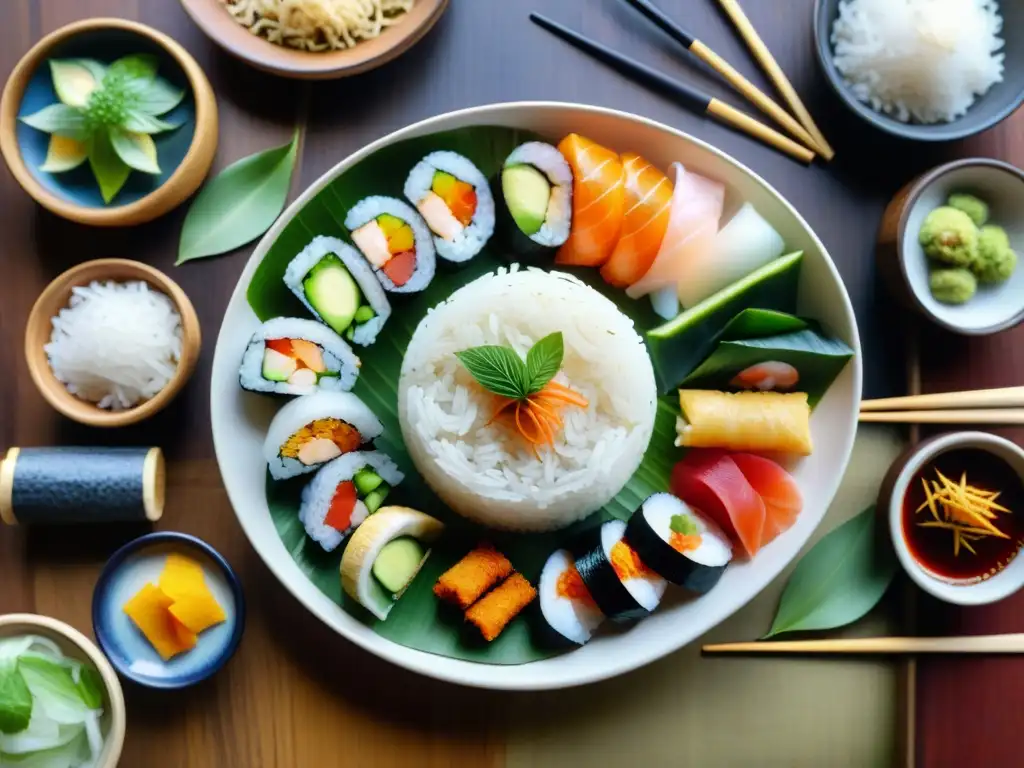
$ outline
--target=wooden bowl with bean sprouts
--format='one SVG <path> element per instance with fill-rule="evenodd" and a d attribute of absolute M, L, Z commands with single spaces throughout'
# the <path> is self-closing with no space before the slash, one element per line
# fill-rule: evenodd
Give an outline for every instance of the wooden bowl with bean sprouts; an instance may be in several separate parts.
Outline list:
<path fill-rule="evenodd" d="M 181 0 L 182 6 L 200 28 L 215 42 L 232 55 L 261 70 L 289 78 L 313 80 L 335 79 L 368 71 L 397 57 L 417 43 L 434 25 L 447 8 L 448 0 Z"/>

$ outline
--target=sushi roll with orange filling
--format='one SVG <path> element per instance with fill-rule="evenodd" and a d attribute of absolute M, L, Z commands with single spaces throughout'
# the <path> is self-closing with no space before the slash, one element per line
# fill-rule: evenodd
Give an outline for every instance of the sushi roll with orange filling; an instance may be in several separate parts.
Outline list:
<path fill-rule="evenodd" d="M 405 184 L 404 193 L 407 199 L 414 204 L 433 233 L 437 255 L 448 261 L 458 263 L 467 261 L 478 254 L 493 234 L 495 225 L 495 205 L 486 177 L 470 160 L 454 152 L 438 151 L 429 154 L 412 169 Z"/>
<path fill-rule="evenodd" d="M 436 267 L 435 251 L 429 229 L 418 213 L 407 204 L 395 198 L 380 196 L 372 196 L 362 200 L 349 210 L 344 222 L 355 244 L 369 262 L 385 290 L 394 293 L 411 293 L 424 290 L 433 278 Z"/>
<path fill-rule="evenodd" d="M 240 368 L 240 385 L 250 391 L 289 395 L 310 394 L 319 390 L 346 391 L 353 387 L 358 377 L 360 361 L 349 346 L 331 329 L 312 320 L 282 317 L 272 319 L 261 325 L 250 341 L 245 351 Z"/>
<path fill-rule="evenodd" d="M 549 627 L 561 637 L 577 645 L 584 645 L 604 620 L 604 616 L 583 581 L 569 552 L 565 549 L 556 551 L 550 555 L 541 573 L 539 584 L 540 605 L 542 616 Z"/>

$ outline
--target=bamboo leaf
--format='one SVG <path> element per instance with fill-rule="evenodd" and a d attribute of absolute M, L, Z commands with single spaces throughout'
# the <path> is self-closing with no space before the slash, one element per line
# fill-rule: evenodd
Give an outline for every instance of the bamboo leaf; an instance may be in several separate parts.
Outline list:
<path fill-rule="evenodd" d="M 114 149 L 109 138 L 106 133 L 100 133 L 94 137 L 90 147 L 89 158 L 89 163 L 101 191 L 104 202 L 109 204 L 116 196 L 127 180 L 132 169 L 123 162 Z"/>
<path fill-rule="evenodd" d="M 878 535 L 876 509 L 871 507 L 829 532 L 801 559 L 785 587 L 773 625 L 764 639 L 789 631 L 830 629 L 846 625 L 862 617 L 877 604 L 893 579 L 896 569 L 896 560 L 888 540 Z"/>
<path fill-rule="evenodd" d="M 284 208 L 296 159 L 299 135 L 297 129 L 291 143 L 260 152 L 233 163 L 207 184 L 194 201 L 186 217 L 182 230 L 177 264 L 230 251 L 250 242 L 267 231 Z"/>
<path fill-rule="evenodd" d="M 156 175 L 161 173 L 157 158 L 157 148 L 151 136 L 143 133 L 135 133 L 115 128 L 109 132 L 111 143 L 115 151 L 122 161 L 130 167 L 143 172 Z"/>
<path fill-rule="evenodd" d="M 84 108 L 87 104 L 92 93 L 100 86 L 102 75 L 97 79 L 97 71 L 83 60 L 59 60 L 51 59 L 49 63 L 54 89 L 60 101 L 65 105 L 76 108 Z"/>
<path fill-rule="evenodd" d="M 18 118 L 24 123 L 38 130 L 45 132 L 79 140 L 83 140 L 89 137 L 85 119 L 81 112 L 64 104 L 52 104 L 33 114 Z"/>
<path fill-rule="evenodd" d="M 56 135 L 51 135 L 45 160 L 40 167 L 41 171 L 52 173 L 64 172 L 79 167 L 88 157 L 88 148 L 85 142 Z"/>

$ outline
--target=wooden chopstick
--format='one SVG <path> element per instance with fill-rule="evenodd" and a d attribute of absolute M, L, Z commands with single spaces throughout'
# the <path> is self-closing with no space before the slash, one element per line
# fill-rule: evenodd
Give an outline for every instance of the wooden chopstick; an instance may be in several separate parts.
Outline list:
<path fill-rule="evenodd" d="M 992 408 L 988 409 L 934 410 L 876 411 L 862 411 L 859 416 L 859 422 L 864 423 L 936 424 L 1001 425 L 1005 426 L 1024 425 L 1024 408 Z"/>
<path fill-rule="evenodd" d="M 663 11 L 648 0 L 623 0 L 629 5 L 639 12 L 699 59 L 704 62 L 721 75 L 730 85 L 754 105 L 773 119 L 793 136 L 813 151 L 820 153 L 824 150 L 802 125 L 720 56 L 701 41 L 678 25 Z"/>
<path fill-rule="evenodd" d="M 619 72 L 654 90 L 667 94 L 683 106 L 699 114 L 708 114 L 805 163 L 810 163 L 814 157 L 814 152 L 725 103 L 698 90 L 673 79 L 650 67 L 613 50 L 537 13 L 530 13 L 530 19 L 537 25 Z"/>
<path fill-rule="evenodd" d="M 811 136 L 816 144 L 818 153 L 827 161 L 834 157 L 834 151 L 816 124 L 789 80 L 757 32 L 737 0 L 718 0 L 719 4 L 728 16 L 754 56 L 773 83 L 801 124 Z"/>
<path fill-rule="evenodd" d="M 894 655 L 939 654 L 1013 654 L 1024 653 L 1024 634 L 988 635 L 948 637 L 893 637 L 789 641 L 761 641 L 703 645 L 702 652 L 708 654 L 871 654 Z"/>
<path fill-rule="evenodd" d="M 886 398 L 862 401 L 860 408 L 861 412 L 892 410 L 911 410 L 922 409 L 937 410 L 955 408 L 1024 408 L 1024 386 L 1002 388 Z"/>

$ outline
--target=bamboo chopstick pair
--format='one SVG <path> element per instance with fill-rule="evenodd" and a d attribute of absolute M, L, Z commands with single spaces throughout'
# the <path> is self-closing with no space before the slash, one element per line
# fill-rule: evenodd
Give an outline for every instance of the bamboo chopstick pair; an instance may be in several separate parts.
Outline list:
<path fill-rule="evenodd" d="M 708 654 L 780 654 L 881 655 L 964 654 L 1024 654 L 1024 634 L 1003 634 L 953 637 L 892 637 L 791 641 L 744 642 L 704 645 L 702 651 Z"/>
<path fill-rule="evenodd" d="M 834 153 L 782 71 L 736 0 L 717 0 L 733 22 L 753 54 L 795 114 L 795 119 L 710 48 L 674 22 L 660 9 L 648 0 L 624 0 L 696 57 L 711 67 L 742 95 L 795 137 L 799 143 L 724 102 L 642 64 L 539 14 L 531 13 L 530 18 L 534 23 L 609 66 L 653 89 L 667 94 L 692 111 L 712 116 L 748 134 L 805 163 L 811 162 L 817 153 L 829 161 Z"/>
<path fill-rule="evenodd" d="M 1010 425 L 1024 425 L 1024 387 L 1010 387 L 1005 388 L 910 396 L 862 401 L 859 421 L 873 423 L 941 424 Z"/>

